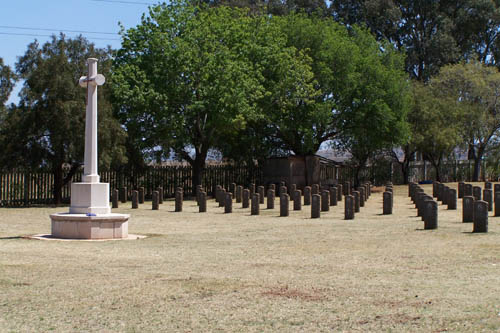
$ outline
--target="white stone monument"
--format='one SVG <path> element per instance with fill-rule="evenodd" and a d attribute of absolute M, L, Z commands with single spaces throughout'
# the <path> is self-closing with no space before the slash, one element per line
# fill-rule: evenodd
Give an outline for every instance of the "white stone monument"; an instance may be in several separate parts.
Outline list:
<path fill-rule="evenodd" d="M 97 58 L 88 58 L 88 76 L 81 77 L 79 81 L 80 86 L 87 88 L 87 99 L 85 133 L 84 173 L 81 183 L 71 183 L 71 201 L 69 213 L 54 214 L 50 215 L 52 222 L 52 236 L 60 238 L 92 239 L 128 238 L 128 223 L 129 215 L 123 214 L 112 214 L 109 203 L 109 183 L 100 183 L 100 178 L 97 171 L 97 87 L 104 84 L 105 80 L 104 76 L 97 73 Z"/>

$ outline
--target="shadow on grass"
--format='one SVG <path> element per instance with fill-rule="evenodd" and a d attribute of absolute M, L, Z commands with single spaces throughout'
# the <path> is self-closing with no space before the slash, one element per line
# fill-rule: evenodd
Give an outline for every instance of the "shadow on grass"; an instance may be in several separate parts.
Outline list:
<path fill-rule="evenodd" d="M 8 237 L 0 237 L 0 240 L 7 240 L 20 239 L 24 239 L 27 237 L 21 236 L 12 236 Z"/>

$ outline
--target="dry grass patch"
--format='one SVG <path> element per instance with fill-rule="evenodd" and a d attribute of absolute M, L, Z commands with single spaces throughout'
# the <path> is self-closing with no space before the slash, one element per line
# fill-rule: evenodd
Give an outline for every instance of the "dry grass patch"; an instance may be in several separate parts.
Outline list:
<path fill-rule="evenodd" d="M 335 331 L 465 331 L 498 331 L 500 327 L 500 218 L 490 217 L 488 234 L 471 234 L 472 224 L 461 224 L 461 200 L 457 211 L 450 211 L 439 205 L 439 229 L 426 232 L 407 196 L 407 188 L 395 186 L 394 216 L 382 216 L 382 193 L 374 193 L 354 221 L 343 221 L 343 201 L 319 219 L 311 220 L 309 206 L 298 212 L 291 211 L 288 218 L 279 218 L 279 208 L 269 211 L 261 206 L 261 216 L 250 216 L 249 211 L 234 203 L 233 214 L 226 214 L 211 200 L 206 214 L 199 214 L 194 202 L 184 202 L 184 213 L 174 213 L 173 201 L 168 201 L 157 211 L 152 211 L 149 202 L 136 211 L 123 204 L 118 212 L 131 214 L 130 233 L 152 236 L 134 241 L 92 242 L 67 242 L 28 240 L 20 236 L 50 232 L 49 214 L 65 210 L 60 208 L 0 209 L 0 332 L 37 331 L 112 331 L 127 332 L 178 331 L 182 332 L 231 331 L 259 332 L 268 331 L 330 332 Z"/>

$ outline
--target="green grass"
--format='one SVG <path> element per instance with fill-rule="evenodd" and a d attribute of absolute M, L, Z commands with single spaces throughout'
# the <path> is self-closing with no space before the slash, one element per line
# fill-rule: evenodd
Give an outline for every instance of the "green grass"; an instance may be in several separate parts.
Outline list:
<path fill-rule="evenodd" d="M 175 214 L 172 201 L 165 202 L 158 211 L 152 211 L 149 202 L 136 210 L 129 209 L 130 203 L 119 208 L 117 212 L 131 214 L 128 232 L 150 236 L 140 240 L 99 242 L 30 240 L 18 237 L 50 232 L 49 214 L 66 210 L 59 208 L 0 209 L 0 332 L 87 331 L 151 332 L 156 331 L 185 332 L 230 331 L 256 332 L 377 331 L 439 332 L 446 331 L 500 331 L 500 218 L 489 216 L 489 234 L 472 234 L 472 224 L 461 223 L 461 199 L 456 212 L 439 205 L 439 230 L 426 231 L 407 195 L 407 187 L 395 187 L 395 206 L 393 216 L 382 216 L 382 195 L 375 192 L 353 222 L 343 220 L 343 201 L 319 219 L 310 220 L 310 206 L 305 206 L 302 212 L 290 211 L 290 217 L 279 218 L 279 208 L 268 212 L 262 204 L 260 216 L 250 216 L 249 211 L 234 203 L 234 214 L 226 214 L 211 201 L 206 214 L 200 214 L 193 202 L 184 202 L 184 212 Z M 425 186 L 426 192 L 431 193 L 431 186 Z"/>

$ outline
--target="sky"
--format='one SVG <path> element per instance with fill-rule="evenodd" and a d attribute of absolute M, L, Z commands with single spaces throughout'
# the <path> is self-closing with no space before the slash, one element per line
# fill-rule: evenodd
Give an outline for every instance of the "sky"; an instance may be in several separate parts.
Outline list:
<path fill-rule="evenodd" d="M 98 47 L 105 47 L 109 45 L 114 48 L 120 48 L 119 21 L 123 24 L 125 28 L 133 27 L 140 23 L 141 16 L 148 11 L 148 6 L 155 4 L 157 0 L 0 0 L 0 56 L 13 70 L 18 57 L 26 53 L 27 45 L 37 39 L 41 45 L 50 39 L 49 35 L 63 33 L 70 37 L 79 35 L 79 33 L 69 31 L 87 31 L 83 35 Z M 17 103 L 18 99 L 17 95 L 20 88 L 20 83 L 10 96 L 9 102 Z M 99 34 L 87 32 L 100 32 Z"/>

